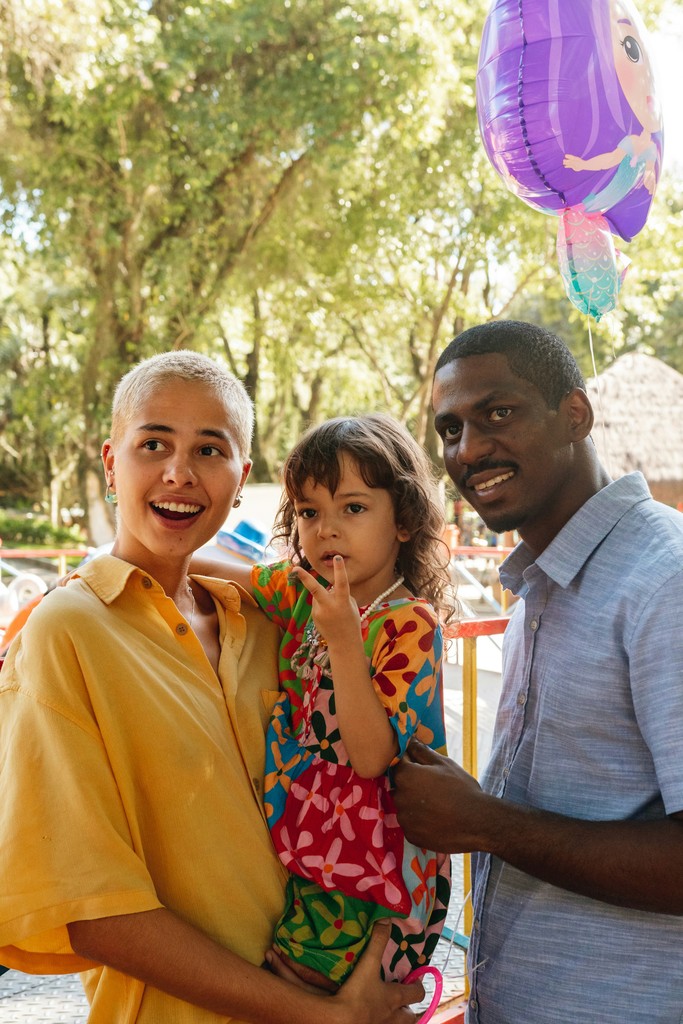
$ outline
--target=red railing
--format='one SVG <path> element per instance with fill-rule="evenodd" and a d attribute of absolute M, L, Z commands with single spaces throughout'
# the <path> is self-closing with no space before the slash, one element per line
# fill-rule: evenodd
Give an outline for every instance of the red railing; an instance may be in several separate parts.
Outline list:
<path fill-rule="evenodd" d="M 29 559 L 57 559 L 57 571 L 60 576 L 66 575 L 67 569 L 66 559 L 72 557 L 84 558 L 91 550 L 85 547 L 63 548 L 7 548 L 0 546 L 0 560 Z"/>

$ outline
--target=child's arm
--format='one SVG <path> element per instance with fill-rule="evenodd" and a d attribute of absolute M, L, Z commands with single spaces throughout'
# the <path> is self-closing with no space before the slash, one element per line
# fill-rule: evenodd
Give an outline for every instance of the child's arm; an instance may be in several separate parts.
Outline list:
<path fill-rule="evenodd" d="M 385 772 L 398 752 L 398 742 L 386 712 L 373 686 L 362 639 L 359 613 L 355 602 L 351 597 L 343 559 L 338 555 L 334 561 L 334 584 L 332 590 L 328 590 L 316 581 L 314 577 L 299 567 L 295 571 L 312 596 L 312 612 L 315 625 L 327 642 L 334 688 L 337 723 L 352 766 L 361 777 L 374 778 Z"/>
<path fill-rule="evenodd" d="M 228 555 L 210 557 L 200 552 L 196 552 L 192 556 L 189 568 L 192 574 L 208 576 L 232 581 L 237 583 L 250 593 L 252 593 L 252 586 L 251 579 L 252 565 L 236 558 L 232 558 Z"/>

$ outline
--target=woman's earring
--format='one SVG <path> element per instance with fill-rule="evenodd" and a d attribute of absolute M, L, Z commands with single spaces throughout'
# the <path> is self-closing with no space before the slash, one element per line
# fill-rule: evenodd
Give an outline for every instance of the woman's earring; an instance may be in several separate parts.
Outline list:
<path fill-rule="evenodd" d="M 115 505 L 118 500 L 116 492 L 112 490 L 108 483 L 106 487 L 105 498 L 105 502 Z"/>
<path fill-rule="evenodd" d="M 237 495 L 233 503 L 233 508 L 237 508 L 241 505 L 242 501 L 242 496 L 241 492 L 238 491 Z"/>

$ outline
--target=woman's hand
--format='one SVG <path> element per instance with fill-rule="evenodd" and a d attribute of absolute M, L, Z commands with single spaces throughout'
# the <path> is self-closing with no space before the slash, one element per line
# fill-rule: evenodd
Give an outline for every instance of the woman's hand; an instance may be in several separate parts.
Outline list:
<path fill-rule="evenodd" d="M 379 971 L 384 950 L 390 934 L 389 922 L 377 922 L 374 927 L 370 942 L 351 976 L 332 999 L 330 1008 L 334 1016 L 334 1021 L 340 1024 L 411 1024 L 417 1020 L 417 1016 L 408 1006 L 421 1002 L 426 994 L 420 981 L 407 984 L 381 981 Z M 343 1016 L 337 1018 L 337 1011 L 341 1008 Z"/>

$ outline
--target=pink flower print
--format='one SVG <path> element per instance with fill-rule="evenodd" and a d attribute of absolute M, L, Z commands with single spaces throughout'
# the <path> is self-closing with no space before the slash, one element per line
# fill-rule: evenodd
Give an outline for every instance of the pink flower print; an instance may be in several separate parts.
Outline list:
<path fill-rule="evenodd" d="M 361 786 L 353 785 L 351 792 L 347 792 L 346 796 L 342 797 L 342 786 L 331 791 L 330 796 L 332 807 L 331 815 L 322 827 L 322 833 L 326 832 L 338 825 L 344 837 L 349 841 L 355 840 L 356 836 L 351 820 L 348 814 L 348 810 L 360 802 L 362 794 Z"/>
<path fill-rule="evenodd" d="M 357 888 L 361 892 L 376 886 L 384 886 L 385 898 L 375 902 L 381 902 L 385 906 L 390 907 L 400 905 L 403 895 L 396 885 L 386 876 L 396 869 L 396 860 L 393 853 L 387 852 L 384 857 L 381 866 L 371 851 L 367 851 L 366 858 L 369 865 L 378 873 L 374 876 L 366 876 L 358 882 Z"/>
<path fill-rule="evenodd" d="M 322 773 L 318 772 L 315 776 L 314 782 L 310 789 L 297 782 L 292 782 L 290 793 L 290 799 L 294 799 L 300 803 L 300 809 L 297 816 L 297 824 L 301 824 L 311 807 L 314 807 L 323 814 L 328 813 L 329 804 L 329 800 L 323 795 L 317 792 L 322 784 Z"/>
<path fill-rule="evenodd" d="M 394 829 L 399 827 L 397 817 L 395 813 L 386 811 L 381 807 L 373 807 L 365 806 L 360 808 L 359 812 L 359 816 L 362 820 L 375 821 L 375 827 L 372 834 L 372 843 L 375 848 L 382 849 L 384 845 L 384 833 L 385 829 L 390 828 Z"/>
<path fill-rule="evenodd" d="M 304 849 L 311 846 L 313 842 L 313 837 L 311 833 L 306 831 L 299 832 L 293 842 L 286 826 L 281 831 L 278 837 L 278 855 L 282 863 L 287 867 L 297 860 L 300 850 Z"/>
<path fill-rule="evenodd" d="M 333 840 L 328 853 L 324 856 L 304 856 L 300 858 L 302 866 L 307 869 L 314 869 L 315 875 L 311 871 L 311 877 L 315 877 L 323 888 L 330 889 L 343 888 L 343 886 L 335 885 L 334 879 L 335 875 L 350 877 L 356 877 L 363 874 L 363 868 L 358 865 L 338 862 L 342 849 L 342 840 L 338 837 Z"/>

